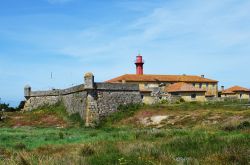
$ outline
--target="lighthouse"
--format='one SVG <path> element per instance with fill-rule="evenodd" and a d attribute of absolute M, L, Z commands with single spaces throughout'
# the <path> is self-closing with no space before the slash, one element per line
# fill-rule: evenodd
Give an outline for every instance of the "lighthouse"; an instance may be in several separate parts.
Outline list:
<path fill-rule="evenodd" d="M 143 75 L 143 70 L 144 60 L 143 60 L 141 55 L 139 54 L 136 58 L 135 64 L 136 66 L 136 74 L 139 75 Z"/>

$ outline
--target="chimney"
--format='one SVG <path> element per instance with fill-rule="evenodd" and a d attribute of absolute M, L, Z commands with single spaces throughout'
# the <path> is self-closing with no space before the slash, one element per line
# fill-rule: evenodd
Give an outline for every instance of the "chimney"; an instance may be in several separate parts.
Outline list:
<path fill-rule="evenodd" d="M 139 54 L 136 58 L 135 64 L 136 66 L 136 74 L 139 75 L 143 75 L 143 68 L 144 62 L 141 55 Z"/>
<path fill-rule="evenodd" d="M 202 75 L 200 76 L 203 78 L 206 76 Z"/>
<path fill-rule="evenodd" d="M 224 91 L 224 86 L 221 86 L 221 91 Z"/>

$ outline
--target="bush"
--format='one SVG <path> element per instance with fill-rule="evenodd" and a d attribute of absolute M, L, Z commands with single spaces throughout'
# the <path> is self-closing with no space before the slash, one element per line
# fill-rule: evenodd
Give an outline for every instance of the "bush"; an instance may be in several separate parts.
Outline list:
<path fill-rule="evenodd" d="M 160 104 L 168 104 L 169 103 L 167 99 L 162 99 L 160 102 Z"/>
<path fill-rule="evenodd" d="M 64 134 L 61 132 L 59 132 L 59 137 L 60 139 L 64 139 Z"/>
<path fill-rule="evenodd" d="M 3 103 L 1 103 L 0 106 L 0 111 L 11 112 L 16 111 L 16 109 L 12 107 L 9 106 L 9 104 Z"/>
<path fill-rule="evenodd" d="M 180 98 L 180 102 L 182 103 L 186 101 L 182 98 Z"/>
<path fill-rule="evenodd" d="M 232 124 L 232 123 L 227 125 L 222 128 L 223 130 L 228 131 L 233 131 L 238 130 L 249 129 L 250 127 L 250 122 L 248 121 L 245 121 L 241 122 L 241 123 L 237 125 L 238 124 Z"/>
<path fill-rule="evenodd" d="M 241 123 L 237 126 L 237 129 L 245 129 L 250 128 L 250 122 L 249 121 L 245 121 Z"/>

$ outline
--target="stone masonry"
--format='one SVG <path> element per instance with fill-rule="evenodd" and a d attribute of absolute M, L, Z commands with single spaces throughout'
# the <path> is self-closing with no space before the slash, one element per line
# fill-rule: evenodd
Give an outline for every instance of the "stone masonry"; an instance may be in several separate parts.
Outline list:
<path fill-rule="evenodd" d="M 71 114 L 79 113 L 82 118 L 85 122 L 86 126 L 93 126 L 99 122 L 100 118 L 105 117 L 111 113 L 117 111 L 118 105 L 123 105 L 137 103 L 141 103 L 141 96 L 139 90 L 139 86 L 135 84 L 129 84 L 97 83 L 94 82 L 94 77 L 92 73 L 87 73 L 84 77 L 85 84 L 83 84 L 66 89 L 58 90 L 60 89 L 45 91 L 32 91 L 31 86 L 25 86 L 24 91 L 24 95 L 26 99 L 26 102 L 23 110 L 30 111 L 39 107 L 46 105 L 52 105 L 62 101 L 68 113 Z"/>

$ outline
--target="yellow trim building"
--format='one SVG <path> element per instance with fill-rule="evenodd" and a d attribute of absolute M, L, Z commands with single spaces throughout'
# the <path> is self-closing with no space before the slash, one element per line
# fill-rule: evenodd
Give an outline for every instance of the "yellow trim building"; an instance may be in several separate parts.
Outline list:
<path fill-rule="evenodd" d="M 229 98 L 244 99 L 250 99 L 250 89 L 245 88 L 240 86 L 234 86 L 227 89 L 223 90 L 222 89 L 221 96 L 223 98 Z"/>

